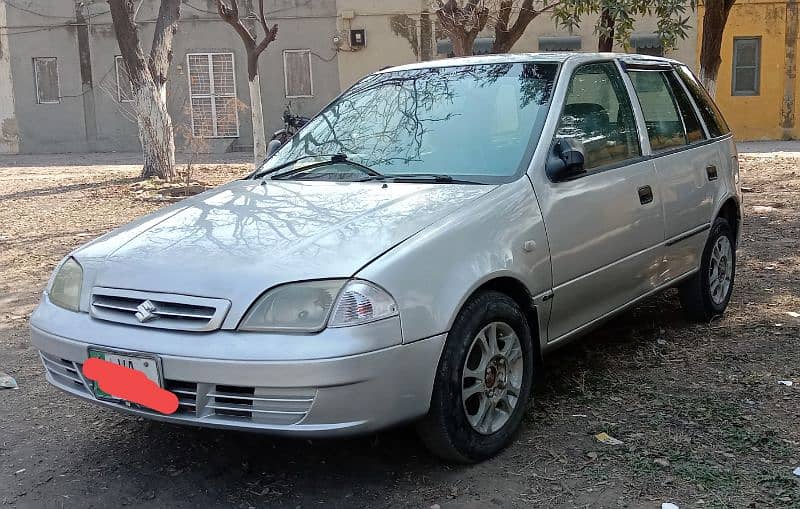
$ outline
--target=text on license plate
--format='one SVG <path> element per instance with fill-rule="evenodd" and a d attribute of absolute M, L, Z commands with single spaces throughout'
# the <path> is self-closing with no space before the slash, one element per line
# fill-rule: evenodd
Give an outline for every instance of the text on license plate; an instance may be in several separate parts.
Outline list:
<path fill-rule="evenodd" d="M 141 372 L 151 381 L 160 386 L 160 379 L 157 359 L 149 357 L 130 356 L 99 350 L 89 350 L 89 357 L 96 358 Z M 113 396 L 101 390 L 95 382 L 94 386 L 95 394 L 99 397 L 109 398 Z"/>

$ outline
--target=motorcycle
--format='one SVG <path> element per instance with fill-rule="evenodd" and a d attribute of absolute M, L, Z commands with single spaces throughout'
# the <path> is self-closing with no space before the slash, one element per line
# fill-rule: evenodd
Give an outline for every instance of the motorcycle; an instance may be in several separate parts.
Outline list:
<path fill-rule="evenodd" d="M 288 103 L 283 114 L 284 128 L 274 133 L 270 141 L 277 141 L 282 145 L 288 141 L 292 136 L 310 121 L 310 118 L 293 114 L 291 110 L 291 103 Z"/>

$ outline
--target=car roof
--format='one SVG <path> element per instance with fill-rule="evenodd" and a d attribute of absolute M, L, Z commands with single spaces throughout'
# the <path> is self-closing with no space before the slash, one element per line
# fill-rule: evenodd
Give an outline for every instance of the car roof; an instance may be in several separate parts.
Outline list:
<path fill-rule="evenodd" d="M 635 54 L 621 53 L 595 53 L 573 52 L 542 52 L 535 53 L 500 54 L 451 58 L 414 63 L 385 68 L 377 72 L 379 73 L 434 68 L 506 63 L 545 62 L 563 63 L 569 61 L 581 63 L 599 60 L 618 59 L 624 62 L 644 65 L 649 64 L 676 64 L 680 62 L 669 58 Z"/>

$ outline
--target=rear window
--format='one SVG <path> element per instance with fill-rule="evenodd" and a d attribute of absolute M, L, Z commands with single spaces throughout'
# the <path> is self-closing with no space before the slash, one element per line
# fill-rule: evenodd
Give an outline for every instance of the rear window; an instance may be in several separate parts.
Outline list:
<path fill-rule="evenodd" d="M 679 66 L 678 71 L 699 109 L 702 117 L 712 138 L 719 137 L 730 133 L 730 129 L 724 119 L 721 113 L 706 91 L 696 78 L 686 66 Z"/>
<path fill-rule="evenodd" d="M 663 72 L 638 71 L 629 73 L 633 85 L 638 97 L 645 121 L 652 151 L 657 152 L 686 145 L 688 142 L 682 119 Z"/>

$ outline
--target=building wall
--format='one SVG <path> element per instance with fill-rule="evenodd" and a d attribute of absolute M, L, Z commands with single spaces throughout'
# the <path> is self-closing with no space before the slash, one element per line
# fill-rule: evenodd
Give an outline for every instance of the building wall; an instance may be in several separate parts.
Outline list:
<path fill-rule="evenodd" d="M 13 75 L 13 93 L 0 94 L 0 119 L 6 139 L 0 136 L 0 150 L 34 152 L 132 151 L 140 149 L 135 118 L 130 104 L 118 102 L 114 56 L 120 55 L 105 0 L 15 0 L 11 3 L 0 0 L 10 27 L 7 44 L 0 38 L 0 87 L 10 88 L 8 74 Z M 365 75 L 388 66 L 444 57 L 436 54 L 435 14 L 428 12 L 430 0 L 266 0 L 267 16 L 280 26 L 278 38 L 262 56 L 259 65 L 267 136 L 282 127 L 282 113 L 287 102 L 284 86 L 283 49 L 312 49 L 313 98 L 291 99 L 293 112 L 312 116 L 340 92 Z M 185 55 L 194 52 L 233 52 L 236 64 L 237 95 L 244 108 L 239 112 L 240 137 L 233 139 L 209 139 L 204 150 L 213 151 L 245 150 L 253 145 L 245 54 L 242 43 L 232 28 L 218 18 L 214 0 L 190 0 L 182 5 L 182 18 L 174 45 L 174 55 L 168 87 L 169 108 L 174 120 L 178 150 L 187 150 L 184 134 L 191 131 L 188 77 Z M 58 57 L 61 103 L 57 104 L 37 104 L 32 59 L 36 57 Z M 513 51 L 537 51 L 539 35 L 564 35 L 546 13 L 534 21 Z M 159 0 L 145 0 L 137 16 L 144 51 L 149 51 Z M 80 70 L 79 31 L 87 31 L 93 87 L 83 83 Z M 598 38 L 593 33 L 594 19 L 587 19 L 575 33 L 583 38 L 582 51 L 595 51 Z M 672 56 L 692 64 L 696 53 L 694 31 Z M 351 48 L 348 41 L 350 29 L 366 29 L 365 48 Z M 637 23 L 636 32 L 650 33 L 655 29 L 655 21 L 647 18 Z M 239 0 L 245 12 L 256 0 Z M 76 4 L 87 21 L 78 24 Z M 4 72 L 4 54 L 8 63 Z"/>
<path fill-rule="evenodd" d="M 431 10 L 429 0 L 396 0 L 391 3 L 379 0 L 337 0 L 338 26 L 344 40 L 350 29 L 367 29 L 367 47 L 352 52 L 345 42 L 339 55 L 339 70 L 341 85 L 343 90 L 365 75 L 390 65 L 397 65 L 425 60 L 426 43 L 420 25 L 426 22 L 425 13 Z M 582 38 L 582 51 L 596 51 L 598 38 L 594 31 L 596 16 L 588 16 L 572 34 L 557 26 L 548 13 L 544 13 L 534 20 L 514 47 L 513 52 L 539 52 L 538 40 L 539 36 L 574 35 Z M 683 61 L 693 66 L 696 58 L 697 30 L 697 17 L 695 11 L 688 12 L 690 28 L 685 39 L 680 42 L 677 49 L 667 52 L 667 56 Z M 646 17 L 637 21 L 634 34 L 650 34 L 656 32 L 657 18 Z M 433 45 L 433 58 L 443 58 L 448 55 L 435 53 L 435 39 Z M 432 25 L 435 21 L 435 15 L 431 12 L 427 17 L 427 22 Z M 635 51 L 616 45 L 615 51 Z M 405 33 L 398 31 L 405 25 L 410 25 L 410 29 Z M 481 36 L 492 37 L 491 30 Z M 445 36 L 436 34 L 434 29 L 433 38 Z"/>
<path fill-rule="evenodd" d="M 15 0 L 17 4 L 29 10 L 73 21 L 73 26 L 42 30 L 21 28 L 11 35 L 11 66 L 14 78 L 14 92 L 20 137 L 19 150 L 24 153 L 139 150 L 138 133 L 130 103 L 119 103 L 116 96 L 115 56 L 120 54 L 111 23 L 107 2 L 89 3 L 84 15 L 88 18 L 89 45 L 94 88 L 88 90 L 94 101 L 94 120 L 86 115 L 80 69 L 77 30 L 73 0 Z M 311 49 L 314 97 L 291 99 L 292 109 L 297 114 L 313 115 L 339 93 L 340 87 L 336 54 L 331 41 L 337 29 L 335 0 L 266 0 L 265 9 L 279 26 L 279 37 L 262 55 L 259 66 L 267 137 L 283 126 L 282 114 L 286 104 L 283 61 L 283 49 Z M 193 9 L 186 4 L 182 5 L 182 18 L 174 44 L 174 54 L 168 86 L 168 104 L 176 132 L 176 144 L 179 150 L 186 148 L 184 133 L 191 132 L 191 123 L 186 54 L 196 52 L 230 52 L 234 54 L 238 98 L 244 108 L 239 113 L 240 137 L 235 139 L 208 139 L 206 150 L 216 152 L 252 148 L 252 137 L 246 57 L 242 41 L 231 27 L 218 18 L 213 0 L 190 0 Z M 36 57 L 57 57 L 62 98 L 60 104 L 37 104 L 32 59 Z M 143 48 L 149 52 L 158 8 L 158 0 L 145 0 L 137 18 Z M 53 24 L 53 18 L 43 18 L 9 6 L 7 24 L 18 28 Z M 87 135 L 86 120 L 96 125 L 96 140 Z"/>
<path fill-rule="evenodd" d="M 344 90 L 364 76 L 385 67 L 405 64 L 420 61 L 419 38 L 420 15 L 427 5 L 427 0 L 396 0 L 389 2 L 382 0 L 337 0 L 338 24 L 343 43 L 338 59 L 341 90 Z M 350 29 L 366 29 L 366 47 L 359 49 L 350 48 L 347 41 Z M 400 35 L 407 32 L 408 36 Z"/>
<path fill-rule="evenodd" d="M 7 25 L 13 27 L 24 27 L 17 30 L 7 30 L 10 44 L 11 66 L 14 83 L 14 95 L 17 123 L 19 131 L 19 148 L 21 152 L 52 152 L 87 151 L 83 117 L 83 105 L 77 46 L 77 34 L 75 24 L 54 30 L 46 30 L 43 26 L 55 23 L 62 24 L 75 17 L 74 4 L 69 1 L 63 1 L 19 4 L 31 10 L 45 13 L 53 18 L 38 17 L 7 4 L 6 9 Z M 35 57 L 56 57 L 59 77 L 59 91 L 63 97 L 60 104 L 37 104 L 33 62 Z"/>
<path fill-rule="evenodd" d="M 790 16 L 792 5 L 797 9 L 796 2 L 765 0 L 738 0 L 733 6 L 724 32 L 721 53 L 722 63 L 719 70 L 715 99 L 738 140 L 787 139 L 797 138 L 800 134 L 796 126 L 796 112 L 794 105 L 798 86 L 794 76 L 797 51 L 797 16 Z M 748 37 L 761 36 L 760 71 L 760 94 L 753 96 L 732 95 L 733 57 L 733 42 L 735 37 Z M 794 30 L 787 39 L 787 31 L 793 24 Z M 701 5 L 700 14 L 705 13 Z M 702 38 L 702 28 L 698 36 Z"/>

